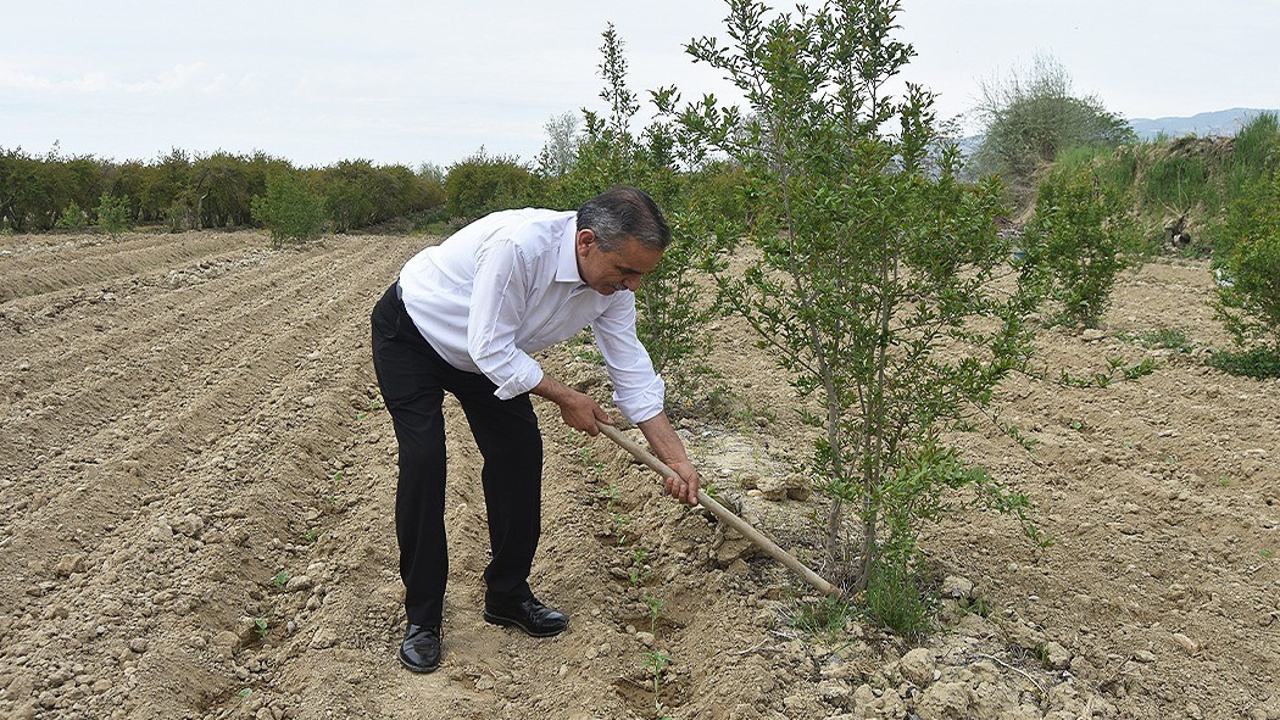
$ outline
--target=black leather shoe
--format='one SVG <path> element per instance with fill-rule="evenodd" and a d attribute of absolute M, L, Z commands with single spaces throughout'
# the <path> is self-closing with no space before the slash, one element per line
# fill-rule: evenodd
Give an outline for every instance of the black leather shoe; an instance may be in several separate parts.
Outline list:
<path fill-rule="evenodd" d="M 398 652 L 400 663 L 409 670 L 418 673 L 429 673 L 440 667 L 441 653 L 441 626 L 429 626 L 409 624 L 403 641 Z"/>
<path fill-rule="evenodd" d="M 516 605 L 506 606 L 486 605 L 483 616 L 486 621 L 492 624 L 517 627 L 532 637 L 547 637 L 556 635 L 564 631 L 570 622 L 568 616 L 544 605 L 536 599 L 532 598 Z"/>

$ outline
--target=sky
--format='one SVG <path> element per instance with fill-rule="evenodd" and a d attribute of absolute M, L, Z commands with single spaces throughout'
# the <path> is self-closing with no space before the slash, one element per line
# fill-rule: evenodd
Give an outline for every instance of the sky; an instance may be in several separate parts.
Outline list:
<path fill-rule="evenodd" d="M 532 161 L 546 141 L 545 125 L 557 114 L 604 109 L 599 72 L 601 34 L 611 21 L 625 44 L 629 87 L 647 101 L 647 90 L 675 84 L 689 100 L 708 92 L 735 99 L 731 84 L 683 52 L 691 38 L 713 35 L 724 39 L 724 0 L 647 0 L 643 2 L 468 0 L 218 0 L 0 0 L 0 148 L 41 155 L 51 151 L 117 160 L 153 160 L 176 147 L 195 154 L 264 152 L 302 166 L 324 166 L 349 158 L 384 164 L 447 166 L 479 151 Z M 917 55 L 902 76 L 935 92 L 939 117 L 953 118 L 974 108 L 985 84 L 1027 72 L 1038 54 L 1052 56 L 1070 73 L 1074 95 L 1094 95 L 1110 110 L 1130 119 L 1181 116 L 1236 107 L 1280 108 L 1279 0 L 902 0 L 899 38 L 913 44 Z"/>

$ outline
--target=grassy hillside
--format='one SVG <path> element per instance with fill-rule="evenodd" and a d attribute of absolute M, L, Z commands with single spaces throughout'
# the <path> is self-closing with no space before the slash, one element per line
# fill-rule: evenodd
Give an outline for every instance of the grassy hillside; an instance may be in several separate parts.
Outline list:
<path fill-rule="evenodd" d="M 1229 252 L 1240 229 L 1232 226 L 1232 208 L 1251 194 L 1257 185 L 1268 183 L 1280 158 L 1280 125 L 1275 114 L 1265 113 L 1256 116 L 1233 137 L 1206 137 L 1188 136 L 1127 144 L 1114 149 L 1078 148 L 1062 152 L 1054 165 L 1059 169 L 1075 169 L 1088 165 L 1099 182 L 1107 184 L 1127 196 L 1148 252 L 1172 250 L 1196 256 L 1221 255 Z"/>

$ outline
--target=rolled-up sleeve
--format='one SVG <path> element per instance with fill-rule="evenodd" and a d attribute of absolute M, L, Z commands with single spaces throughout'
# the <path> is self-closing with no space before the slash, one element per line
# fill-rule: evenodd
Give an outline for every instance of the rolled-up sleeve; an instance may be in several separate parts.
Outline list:
<path fill-rule="evenodd" d="M 512 242 L 496 240 L 485 244 L 478 253 L 467 330 L 467 350 L 477 368 L 497 386 L 495 394 L 499 399 L 507 400 L 529 391 L 543 379 L 543 370 L 535 360 L 516 346 L 516 334 L 526 310 L 528 271 Z"/>
<path fill-rule="evenodd" d="M 639 423 L 649 419 L 664 411 L 665 385 L 661 377 L 656 374 L 650 356 L 637 337 L 635 323 L 636 316 L 634 295 L 627 293 L 615 295 L 616 300 L 592 325 L 595 341 L 601 352 L 614 387 L 613 401 L 631 423 Z"/>

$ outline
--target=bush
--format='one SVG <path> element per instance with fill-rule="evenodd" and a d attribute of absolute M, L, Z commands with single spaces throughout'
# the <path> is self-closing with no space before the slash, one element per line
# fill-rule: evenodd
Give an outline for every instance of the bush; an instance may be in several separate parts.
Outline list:
<path fill-rule="evenodd" d="M 919 589 L 925 584 L 915 569 L 881 558 L 871 574 L 865 593 L 865 610 L 869 619 L 903 637 L 914 640 L 928 633 L 931 623 L 931 612 L 927 597 L 923 597 Z"/>
<path fill-rule="evenodd" d="M 982 83 L 983 97 L 974 112 L 984 124 L 984 136 L 974 159 L 980 171 L 1000 174 L 1010 186 L 1019 205 L 1033 197 L 1035 184 L 1033 178 L 1039 169 L 1054 161 L 1061 151 L 1075 147 L 1100 145 L 1111 147 L 1134 139 L 1133 132 L 1121 117 L 1108 111 L 1096 97 L 1076 97 L 1071 94 L 1071 79 L 1064 67 L 1050 56 L 1037 56 L 1029 76 L 1024 78 L 1015 72 L 1010 78 Z"/>
<path fill-rule="evenodd" d="M 535 179 L 531 171 L 514 157 L 488 155 L 482 147 L 477 153 L 449 167 L 444 182 L 447 209 L 450 216 L 456 218 L 474 219 L 494 211 L 513 208 L 528 204 L 531 199 L 537 196 Z"/>
<path fill-rule="evenodd" d="M 1227 257 L 1214 260 L 1214 270 L 1217 277 L 1219 298 L 1215 309 L 1239 347 L 1258 342 L 1280 354 L 1280 172 L 1275 172 L 1269 180 L 1260 180 L 1245 188 L 1231 205 L 1228 226 L 1233 239 Z"/>
<path fill-rule="evenodd" d="M 1269 347 L 1257 347 L 1248 350 L 1234 351 L 1218 351 L 1210 354 L 1207 364 L 1229 374 L 1248 377 L 1256 379 L 1280 378 L 1280 350 Z"/>
<path fill-rule="evenodd" d="M 268 181 L 264 195 L 254 197 L 251 202 L 253 219 L 260 223 L 270 231 L 273 247 L 279 248 L 289 240 L 299 241 L 315 237 L 320 234 L 325 218 L 323 200 L 307 190 L 302 181 L 291 174 L 282 174 Z"/>
<path fill-rule="evenodd" d="M 77 229 L 86 227 L 89 223 L 89 216 L 76 203 L 72 203 L 67 209 L 62 212 L 55 224 L 56 227 L 66 229 Z"/>
<path fill-rule="evenodd" d="M 184 205 L 198 223 L 198 217 L 190 197 L 192 162 L 190 156 L 185 151 L 175 148 L 155 162 L 137 169 L 137 177 L 133 179 L 136 189 L 139 207 L 138 214 L 140 221 L 151 222 L 164 220 L 171 216 L 175 205 Z"/>
<path fill-rule="evenodd" d="M 130 228 L 130 208 L 128 196 L 113 197 L 105 193 L 101 195 L 97 209 L 97 226 L 113 237 L 117 236 L 122 232 Z"/>
<path fill-rule="evenodd" d="M 1263 234 L 1241 238 L 1223 265 L 1225 271 L 1222 276 L 1225 281 L 1218 286 L 1221 303 L 1219 310 L 1228 330 L 1240 345 L 1259 340 L 1280 349 L 1280 229 L 1274 226 Z"/>
<path fill-rule="evenodd" d="M 1112 187 L 1099 181 L 1088 166 L 1055 171 L 1039 188 L 1033 221 L 1024 237 L 1027 242 L 1028 262 L 1047 271 L 1053 295 L 1062 305 L 1057 320 L 1073 327 L 1095 328 L 1109 302 L 1111 291 L 1119 272 L 1129 264 L 1122 251 L 1134 242 L 1134 227 L 1125 214 L 1127 209 L 1120 194 Z"/>

